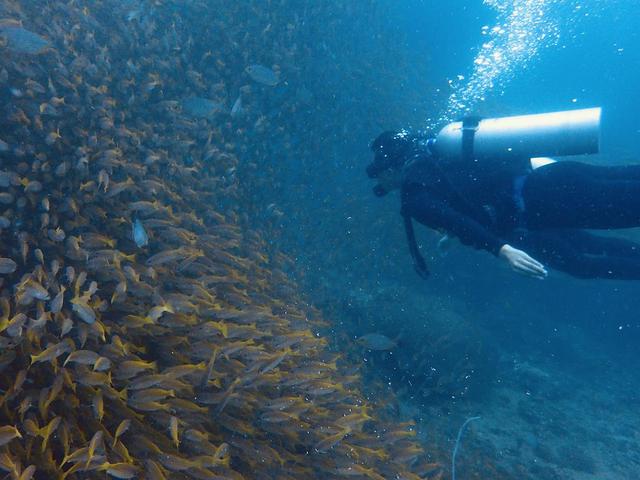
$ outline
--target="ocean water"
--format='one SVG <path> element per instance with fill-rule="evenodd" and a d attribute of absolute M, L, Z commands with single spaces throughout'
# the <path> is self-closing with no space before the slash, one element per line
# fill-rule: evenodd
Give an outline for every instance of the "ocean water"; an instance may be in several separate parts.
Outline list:
<path fill-rule="evenodd" d="M 639 436 L 637 281 L 579 280 L 552 269 L 544 282 L 519 276 L 487 253 L 456 245 L 441 256 L 436 249 L 440 234 L 418 225 L 418 242 L 432 273 L 426 281 L 414 274 L 395 193 L 376 199 L 364 170 L 370 159 L 369 143 L 383 130 L 404 128 L 432 132 L 464 115 L 503 116 L 602 106 L 601 153 L 577 159 L 600 165 L 637 164 L 639 147 L 640 3 L 636 0 L 455 0 L 451 1 L 163 0 L 2 0 L 0 10 L 0 471 L 15 480 L 63 478 L 230 479 L 368 478 L 373 479 L 636 479 L 640 473 Z M 637 241 L 636 229 L 615 233 Z"/>
<path fill-rule="evenodd" d="M 636 282 L 578 280 L 554 270 L 544 282 L 520 278 L 487 254 L 457 245 L 443 258 L 436 253 L 437 233 L 418 227 L 419 242 L 433 273 L 425 282 L 413 272 L 401 222 L 397 197 L 374 198 L 361 169 L 371 160 L 366 145 L 384 129 L 437 129 L 468 112 L 491 117 L 602 106 L 601 154 L 578 159 L 601 165 L 637 163 L 640 134 L 635 120 L 639 97 L 634 93 L 640 76 L 637 25 L 639 3 L 632 1 L 606 2 L 507 1 L 503 2 L 447 2 L 415 1 L 377 6 L 384 14 L 383 24 L 339 38 L 341 59 L 324 68 L 344 68 L 346 72 L 332 74 L 333 116 L 340 121 L 315 126 L 317 111 L 303 124 L 320 145 L 299 188 L 283 194 L 294 201 L 283 218 L 283 240 L 305 268 L 304 280 L 320 308 L 333 312 L 336 348 L 361 335 L 376 332 L 398 340 L 398 348 L 383 352 L 363 350 L 360 356 L 369 379 L 385 382 L 401 399 L 398 407 L 420 420 L 425 440 L 450 457 L 459 428 L 468 417 L 483 416 L 467 429 L 459 456 L 457 478 L 636 478 L 640 467 L 633 451 L 637 376 L 638 306 Z M 363 79 L 346 75 L 354 65 L 373 62 Z M 617 234 L 635 240 L 638 232 L 627 230 Z"/>

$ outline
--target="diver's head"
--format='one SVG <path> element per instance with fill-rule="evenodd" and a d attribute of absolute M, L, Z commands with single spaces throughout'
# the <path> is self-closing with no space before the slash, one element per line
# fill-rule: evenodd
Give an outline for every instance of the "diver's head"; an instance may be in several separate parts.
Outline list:
<path fill-rule="evenodd" d="M 370 147 L 374 154 L 374 158 L 371 164 L 367 166 L 366 171 L 369 178 L 377 179 L 378 183 L 373 189 L 375 196 L 381 196 L 385 195 L 389 192 L 400 187 L 402 179 L 402 169 L 409 159 L 415 154 L 417 146 L 417 136 L 405 130 L 399 131 L 386 131 L 380 134 L 372 143 Z"/>

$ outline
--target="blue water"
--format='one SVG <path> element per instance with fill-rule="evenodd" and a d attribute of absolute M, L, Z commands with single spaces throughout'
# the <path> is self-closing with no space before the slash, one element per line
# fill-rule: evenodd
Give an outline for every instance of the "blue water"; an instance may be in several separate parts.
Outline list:
<path fill-rule="evenodd" d="M 331 100 L 332 115 L 320 104 L 297 141 L 315 144 L 307 163 L 294 158 L 280 176 L 285 188 L 279 201 L 283 210 L 281 241 L 303 268 L 312 300 L 335 317 L 335 335 L 346 330 L 353 338 L 375 331 L 394 338 L 401 333 L 401 350 L 361 354 L 372 379 L 384 380 L 407 401 L 406 408 L 451 440 L 466 417 L 482 413 L 484 418 L 469 430 L 467 441 L 496 462 L 508 478 L 619 478 L 635 478 L 640 469 L 639 459 L 627 449 L 637 440 L 627 429 L 639 421 L 624 405 L 637 405 L 638 363 L 635 355 L 640 337 L 638 282 L 577 280 L 554 270 L 544 282 L 518 277 L 489 255 L 459 246 L 443 258 L 433 254 L 438 235 L 419 227 L 419 241 L 433 271 L 429 281 L 420 280 L 413 272 L 399 216 L 398 197 L 373 198 L 362 170 L 369 160 L 368 144 L 382 129 L 441 127 L 453 92 L 461 91 L 473 73 L 473 66 L 486 34 L 500 19 L 496 9 L 480 1 L 436 1 L 376 2 L 382 23 L 365 29 L 356 22 L 343 38 L 325 38 L 336 57 L 330 62 L 319 61 L 331 78 L 322 87 Z M 580 160 L 602 165 L 638 162 L 640 146 L 639 122 L 640 44 L 637 30 L 640 14 L 637 1 L 540 2 L 513 2 L 545 12 L 526 33 L 534 37 L 542 31 L 551 32 L 525 61 L 516 61 L 462 113 L 502 116 L 599 106 L 603 108 L 601 154 Z M 566 442 L 584 445 L 585 458 L 569 455 Z M 459 470 L 459 478 L 471 478 L 482 470 L 468 466 Z M 598 444 L 600 435 L 617 439 L 610 446 Z M 370 65 L 369 69 L 351 76 L 354 65 Z M 620 233 L 627 238 L 639 239 L 636 229 Z M 498 2 L 508 8 L 512 2 Z"/>

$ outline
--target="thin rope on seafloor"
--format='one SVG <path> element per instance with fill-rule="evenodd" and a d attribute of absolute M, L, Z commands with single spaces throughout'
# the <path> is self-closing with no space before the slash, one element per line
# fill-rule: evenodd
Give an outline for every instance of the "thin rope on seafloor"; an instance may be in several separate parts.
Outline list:
<path fill-rule="evenodd" d="M 481 418 L 479 415 L 475 417 L 471 417 L 466 420 L 459 429 L 452 456 L 452 460 L 451 477 L 452 480 L 456 480 L 455 462 L 461 438 L 467 425 L 472 421 L 477 420 Z"/>

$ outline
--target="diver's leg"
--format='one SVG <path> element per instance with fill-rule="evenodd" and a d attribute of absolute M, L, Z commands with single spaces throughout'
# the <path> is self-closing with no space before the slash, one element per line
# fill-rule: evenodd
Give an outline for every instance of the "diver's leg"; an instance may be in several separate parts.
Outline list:
<path fill-rule="evenodd" d="M 591 170 L 593 175 L 597 175 L 600 179 L 619 180 L 640 180 L 640 165 L 603 166 L 587 165 Z"/>
<path fill-rule="evenodd" d="M 586 228 L 601 229 L 628 228 L 640 226 L 640 179 L 634 178 L 636 172 L 629 178 L 622 179 L 620 167 L 602 167 L 568 161 L 561 161 L 535 170 L 528 176 L 523 189 L 523 195 L 525 206 L 525 220 L 530 228 Z"/>
<path fill-rule="evenodd" d="M 516 238 L 508 238 L 509 242 L 517 248 L 521 248 L 534 258 L 550 268 L 562 271 L 574 277 L 585 279 L 595 278 L 624 279 L 629 280 L 640 279 L 640 257 L 624 256 L 609 256 L 600 248 L 601 252 L 597 256 L 585 252 L 589 250 L 595 251 L 595 246 L 603 247 L 602 243 L 596 246 L 597 242 L 588 245 L 580 241 L 585 238 L 580 233 L 553 229 L 554 230 L 539 230 L 529 231 Z"/>
<path fill-rule="evenodd" d="M 592 255 L 604 255 L 612 257 L 619 257 L 640 260 L 640 243 L 618 237 L 595 235 L 589 232 L 581 230 L 571 230 L 566 233 L 566 238 L 582 253 Z"/>
<path fill-rule="evenodd" d="M 591 165 L 589 166 L 594 168 L 594 172 L 597 176 L 598 173 L 605 178 L 612 180 L 640 180 L 640 165 L 615 165 L 609 166 Z"/>

